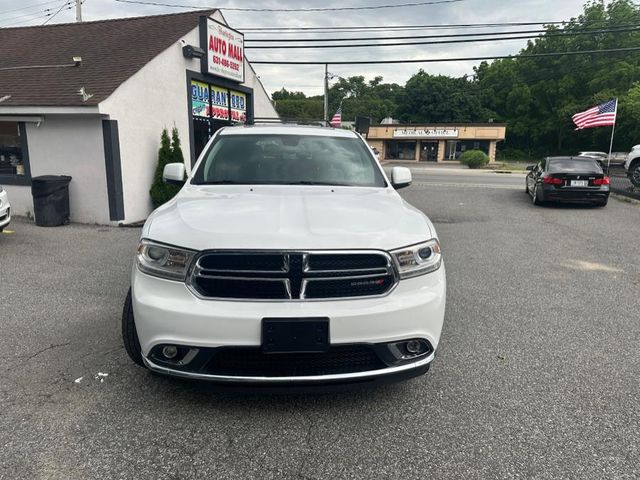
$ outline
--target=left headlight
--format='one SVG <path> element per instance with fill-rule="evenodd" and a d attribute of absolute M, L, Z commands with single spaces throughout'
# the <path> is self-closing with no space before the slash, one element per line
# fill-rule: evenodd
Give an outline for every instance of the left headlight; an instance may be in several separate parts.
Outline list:
<path fill-rule="evenodd" d="M 139 245 L 136 260 L 138 268 L 143 272 L 150 275 L 166 279 L 173 280 L 184 281 L 186 277 L 187 272 L 195 253 L 194 251 L 179 248 L 160 244 L 147 240 L 142 240 Z"/>
<path fill-rule="evenodd" d="M 442 254 L 439 241 L 435 238 L 426 242 L 398 249 L 390 252 L 394 259 L 401 279 L 411 278 L 429 273 L 439 269 L 442 263 Z"/>

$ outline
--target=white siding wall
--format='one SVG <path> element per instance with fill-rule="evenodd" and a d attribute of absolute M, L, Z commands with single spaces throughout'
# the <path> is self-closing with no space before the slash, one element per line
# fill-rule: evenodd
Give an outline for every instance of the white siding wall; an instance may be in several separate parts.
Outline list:
<path fill-rule="evenodd" d="M 34 123 L 26 123 L 30 165 L 32 176 L 49 175 L 69 175 L 73 177 L 70 187 L 70 204 L 71 222 L 108 224 L 109 218 L 101 118 L 97 116 L 46 115 L 43 122 L 38 126 Z M 33 204 L 30 187 L 4 185 L 8 192 L 13 212 L 18 215 L 25 215 L 29 212 L 33 213 Z"/>
<path fill-rule="evenodd" d="M 189 158 L 189 135 L 186 72 L 185 66 L 196 61 L 185 59 L 182 54 L 182 43 L 178 41 L 150 62 L 115 90 L 111 96 L 100 104 L 100 111 L 109 115 L 110 119 L 118 121 L 119 140 L 122 169 L 123 191 L 125 210 L 125 222 L 129 223 L 144 220 L 152 209 L 149 192 L 157 162 L 157 156 L 162 129 L 177 127 L 182 144 L 185 158 Z M 198 44 L 197 28 L 184 37 L 185 43 Z"/>

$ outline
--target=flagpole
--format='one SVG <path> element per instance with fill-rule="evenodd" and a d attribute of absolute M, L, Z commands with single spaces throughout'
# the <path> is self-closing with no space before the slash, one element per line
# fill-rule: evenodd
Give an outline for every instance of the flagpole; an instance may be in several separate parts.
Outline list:
<path fill-rule="evenodd" d="M 612 132 L 611 136 L 609 153 L 608 157 L 607 170 L 607 176 L 609 173 L 611 156 L 615 130 L 615 128 L 617 120 L 618 98 L 616 98 L 616 105 L 614 115 L 614 123 L 612 126 Z"/>

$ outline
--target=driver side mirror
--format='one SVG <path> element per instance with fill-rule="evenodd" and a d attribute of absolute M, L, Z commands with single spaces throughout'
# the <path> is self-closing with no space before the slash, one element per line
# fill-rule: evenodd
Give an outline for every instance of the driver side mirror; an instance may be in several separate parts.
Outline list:
<path fill-rule="evenodd" d="M 185 184 L 185 177 L 186 173 L 184 163 L 170 163 L 165 165 L 163 172 L 163 181 L 168 184 L 181 185 Z"/>
<path fill-rule="evenodd" d="M 412 181 L 412 174 L 409 168 L 403 167 L 393 167 L 391 174 L 391 182 L 393 187 L 397 190 L 406 187 L 410 185 Z"/>
<path fill-rule="evenodd" d="M 535 167 L 534 165 L 530 165 L 526 167 L 526 170 L 529 171 L 533 171 Z"/>

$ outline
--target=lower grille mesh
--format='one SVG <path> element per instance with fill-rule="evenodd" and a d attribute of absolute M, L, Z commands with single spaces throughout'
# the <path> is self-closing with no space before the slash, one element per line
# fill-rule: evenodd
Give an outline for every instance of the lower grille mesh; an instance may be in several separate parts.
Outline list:
<path fill-rule="evenodd" d="M 220 349 L 205 366 L 203 373 L 219 375 L 246 376 L 263 376 L 267 377 L 288 376 L 324 375 L 359 372 L 382 369 L 387 367 L 370 347 L 363 345 L 350 345 L 348 346 L 333 346 L 327 353 L 299 353 L 265 354 L 258 348 L 238 348 Z"/>

